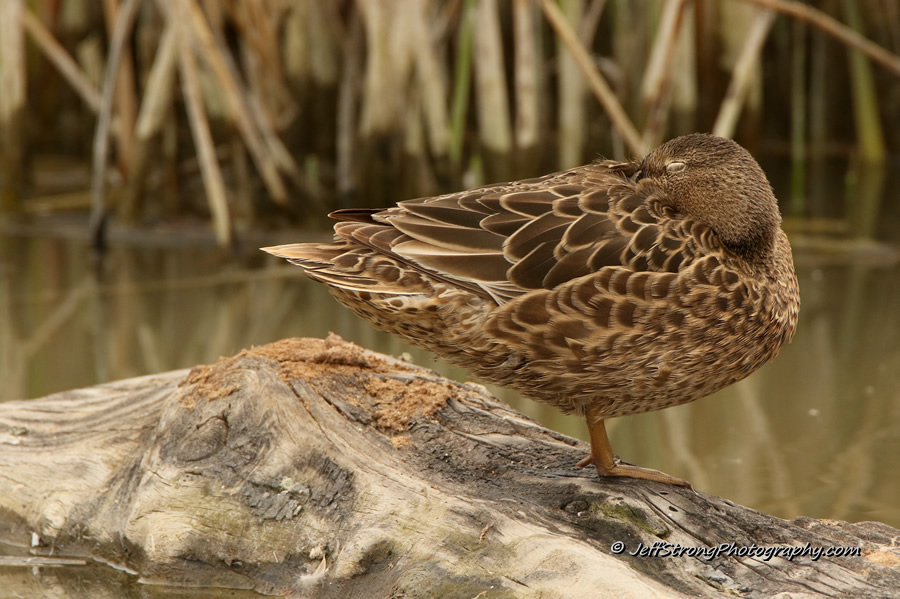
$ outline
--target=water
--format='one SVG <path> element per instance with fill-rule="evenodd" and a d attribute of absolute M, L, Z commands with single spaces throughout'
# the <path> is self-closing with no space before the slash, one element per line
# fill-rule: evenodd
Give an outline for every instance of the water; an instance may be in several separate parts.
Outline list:
<path fill-rule="evenodd" d="M 900 269 L 897 247 L 898 215 L 892 203 L 882 203 L 876 219 L 822 221 L 826 226 L 789 221 L 802 297 L 801 316 L 796 338 L 775 360 L 744 381 L 710 397 L 681 407 L 610 421 L 609 430 L 614 449 L 624 459 L 690 480 L 699 489 L 784 518 L 806 516 L 854 521 L 878 520 L 900 528 L 900 483 L 895 464 L 900 451 Z M 100 272 L 95 271 L 86 242 L 78 235 L 12 235 L 9 229 L 0 239 L 0 400 L 31 398 L 79 386 L 211 362 L 245 348 L 291 336 L 323 337 L 332 331 L 368 348 L 395 355 L 408 351 L 416 362 L 465 381 L 467 374 L 368 326 L 337 304 L 322 287 L 302 277 L 300 270 L 257 252 L 256 246 L 309 238 L 316 234 L 272 235 L 246 241 L 247 249 L 236 258 L 180 235 L 154 247 L 145 242 L 114 244 Z M 546 425 L 585 440 L 584 422 L 499 389 L 498 395 Z M 836 223 L 852 230 L 864 225 L 878 241 L 858 242 L 848 233 L 843 241 L 822 235 Z"/>
<path fill-rule="evenodd" d="M 613 446 L 624 459 L 690 479 L 697 488 L 776 515 L 883 521 L 900 527 L 900 477 L 896 476 L 894 458 L 900 454 L 900 321 L 900 269 L 895 262 L 826 257 L 797 248 L 796 262 L 802 297 L 801 318 L 795 339 L 778 357 L 743 382 L 693 404 L 609 422 Z M 462 380 L 468 374 L 369 326 L 338 305 L 322 287 L 301 276 L 301 271 L 251 249 L 238 260 L 224 259 L 216 249 L 195 247 L 165 248 L 114 247 L 100 275 L 94 274 L 85 242 L 77 240 L 27 237 L 7 240 L 0 305 L 2 399 L 29 398 L 101 382 L 211 362 L 249 346 L 291 336 L 323 337 L 332 331 L 363 346 L 394 355 L 409 352 L 416 362 Z M 499 389 L 501 397 L 552 428 L 585 439 L 584 422 Z"/>

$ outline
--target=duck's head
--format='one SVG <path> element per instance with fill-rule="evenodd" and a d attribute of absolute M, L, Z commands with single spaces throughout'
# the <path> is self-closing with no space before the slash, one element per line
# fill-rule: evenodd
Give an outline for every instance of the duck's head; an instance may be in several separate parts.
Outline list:
<path fill-rule="evenodd" d="M 762 169 L 749 152 L 732 140 L 707 134 L 692 134 L 673 139 L 663 144 L 646 156 L 640 164 L 637 181 L 648 180 L 663 189 L 665 197 L 678 212 L 701 220 L 713 229 L 727 248 L 746 257 L 768 255 L 772 248 L 781 220 L 777 202 L 770 184 Z"/>

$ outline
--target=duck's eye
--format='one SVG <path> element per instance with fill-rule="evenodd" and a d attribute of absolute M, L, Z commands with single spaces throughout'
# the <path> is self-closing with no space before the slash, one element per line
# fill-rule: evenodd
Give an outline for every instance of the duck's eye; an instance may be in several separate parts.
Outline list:
<path fill-rule="evenodd" d="M 666 168 L 667 173 L 677 173 L 682 171 L 686 168 L 686 164 L 681 161 L 674 161 L 667 164 L 665 168 Z"/>

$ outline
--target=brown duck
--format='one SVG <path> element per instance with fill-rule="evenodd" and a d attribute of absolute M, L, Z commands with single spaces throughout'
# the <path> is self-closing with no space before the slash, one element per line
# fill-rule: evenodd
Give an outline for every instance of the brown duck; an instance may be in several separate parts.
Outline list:
<path fill-rule="evenodd" d="M 375 325 L 473 371 L 481 379 L 518 390 L 529 397 L 587 417 L 592 453 L 578 465 L 593 464 L 600 475 L 625 476 L 683 485 L 688 483 L 660 472 L 620 462 L 611 449 L 604 424 L 606 418 L 662 409 L 698 399 L 746 377 L 775 355 L 796 330 L 799 294 L 789 245 L 771 186 L 761 168 L 747 151 L 731 140 L 695 133 L 668 141 L 638 163 L 601 161 L 555 174 L 435 197 L 405 201 L 392 208 L 339 210 L 330 215 L 337 220 L 333 244 L 287 244 L 263 249 L 304 268 L 308 276 L 327 285 L 336 299 Z"/>

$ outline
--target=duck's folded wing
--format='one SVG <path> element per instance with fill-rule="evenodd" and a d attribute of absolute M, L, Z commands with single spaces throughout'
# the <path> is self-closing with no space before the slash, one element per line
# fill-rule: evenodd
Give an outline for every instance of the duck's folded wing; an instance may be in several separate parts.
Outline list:
<path fill-rule="evenodd" d="M 397 207 L 379 211 L 365 209 L 336 212 L 335 241 L 330 245 L 300 244 L 265 249 L 303 266 L 312 277 L 335 286 L 389 293 L 405 293 L 421 289 L 422 277 L 441 281 L 502 303 L 534 289 L 549 289 L 609 266 L 622 266 L 639 270 L 670 270 L 684 259 L 685 247 L 661 221 L 652 187 L 638 185 L 623 176 L 618 163 L 600 163 L 531 181 L 508 184 L 430 198 L 400 202 Z"/>

